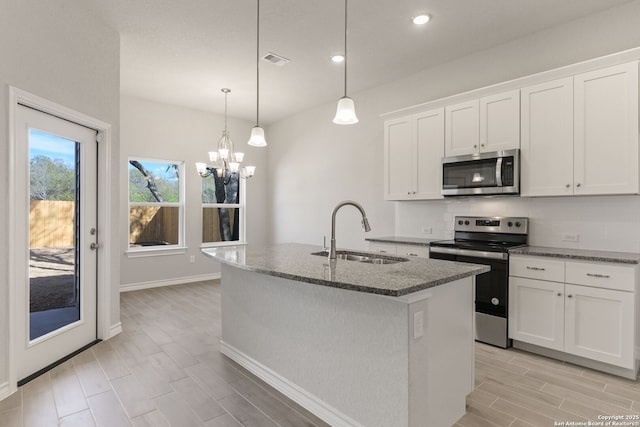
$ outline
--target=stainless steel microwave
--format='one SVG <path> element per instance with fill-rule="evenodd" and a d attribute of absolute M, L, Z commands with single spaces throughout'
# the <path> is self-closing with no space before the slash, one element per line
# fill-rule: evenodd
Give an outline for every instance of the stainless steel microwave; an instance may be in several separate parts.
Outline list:
<path fill-rule="evenodd" d="M 442 158 L 442 195 L 447 196 L 499 195 L 520 194 L 520 154 L 518 149 L 451 157 Z"/>

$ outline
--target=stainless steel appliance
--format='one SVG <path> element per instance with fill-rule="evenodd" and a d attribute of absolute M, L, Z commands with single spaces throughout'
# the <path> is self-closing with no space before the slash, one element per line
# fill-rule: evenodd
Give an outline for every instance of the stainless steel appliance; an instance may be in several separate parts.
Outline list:
<path fill-rule="evenodd" d="M 442 158 L 442 195 L 447 196 L 492 195 L 520 194 L 520 154 L 518 149 L 451 157 Z"/>
<path fill-rule="evenodd" d="M 462 216 L 455 217 L 454 240 L 432 242 L 430 248 L 430 258 L 482 264 L 491 266 L 490 272 L 476 276 L 476 295 L 475 299 L 476 321 L 476 340 L 496 346 L 506 348 L 511 346 L 511 342 L 508 338 L 508 265 L 508 249 L 528 244 L 528 218 L 520 217 L 473 217 Z"/>

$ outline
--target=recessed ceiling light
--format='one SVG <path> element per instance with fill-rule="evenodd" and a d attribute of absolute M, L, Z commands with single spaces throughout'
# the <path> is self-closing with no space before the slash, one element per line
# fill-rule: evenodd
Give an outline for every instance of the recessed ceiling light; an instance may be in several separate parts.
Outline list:
<path fill-rule="evenodd" d="M 345 59 L 345 57 L 343 55 L 339 54 L 331 56 L 331 60 L 335 63 L 340 63 L 344 61 Z"/>
<path fill-rule="evenodd" d="M 431 17 L 427 14 L 421 14 L 411 18 L 413 23 L 416 25 L 423 25 L 430 21 Z"/>

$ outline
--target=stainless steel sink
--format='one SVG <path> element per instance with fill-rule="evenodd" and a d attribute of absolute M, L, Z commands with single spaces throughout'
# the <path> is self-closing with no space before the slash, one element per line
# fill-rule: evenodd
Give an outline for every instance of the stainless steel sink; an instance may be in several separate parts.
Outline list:
<path fill-rule="evenodd" d="M 394 264 L 400 262 L 405 262 L 409 260 L 406 258 L 389 256 L 374 254 L 368 254 L 352 251 L 340 250 L 336 252 L 336 257 L 337 259 L 353 261 L 372 264 Z M 313 252 L 312 255 L 327 257 L 329 255 L 328 251 Z"/>

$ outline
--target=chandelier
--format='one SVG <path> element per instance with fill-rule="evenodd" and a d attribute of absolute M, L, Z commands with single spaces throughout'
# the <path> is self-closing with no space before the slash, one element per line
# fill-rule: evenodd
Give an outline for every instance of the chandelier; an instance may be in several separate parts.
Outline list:
<path fill-rule="evenodd" d="M 254 175 L 256 166 L 240 166 L 244 159 L 244 153 L 240 152 L 235 152 L 232 141 L 230 138 L 227 126 L 227 96 L 230 91 L 227 87 L 220 90 L 224 93 L 225 99 L 224 129 L 215 151 L 208 151 L 209 163 L 196 163 L 196 168 L 199 175 L 203 178 L 208 177 L 215 173 L 221 178 L 226 180 L 233 176 L 234 174 L 242 178 L 249 178 Z"/>

